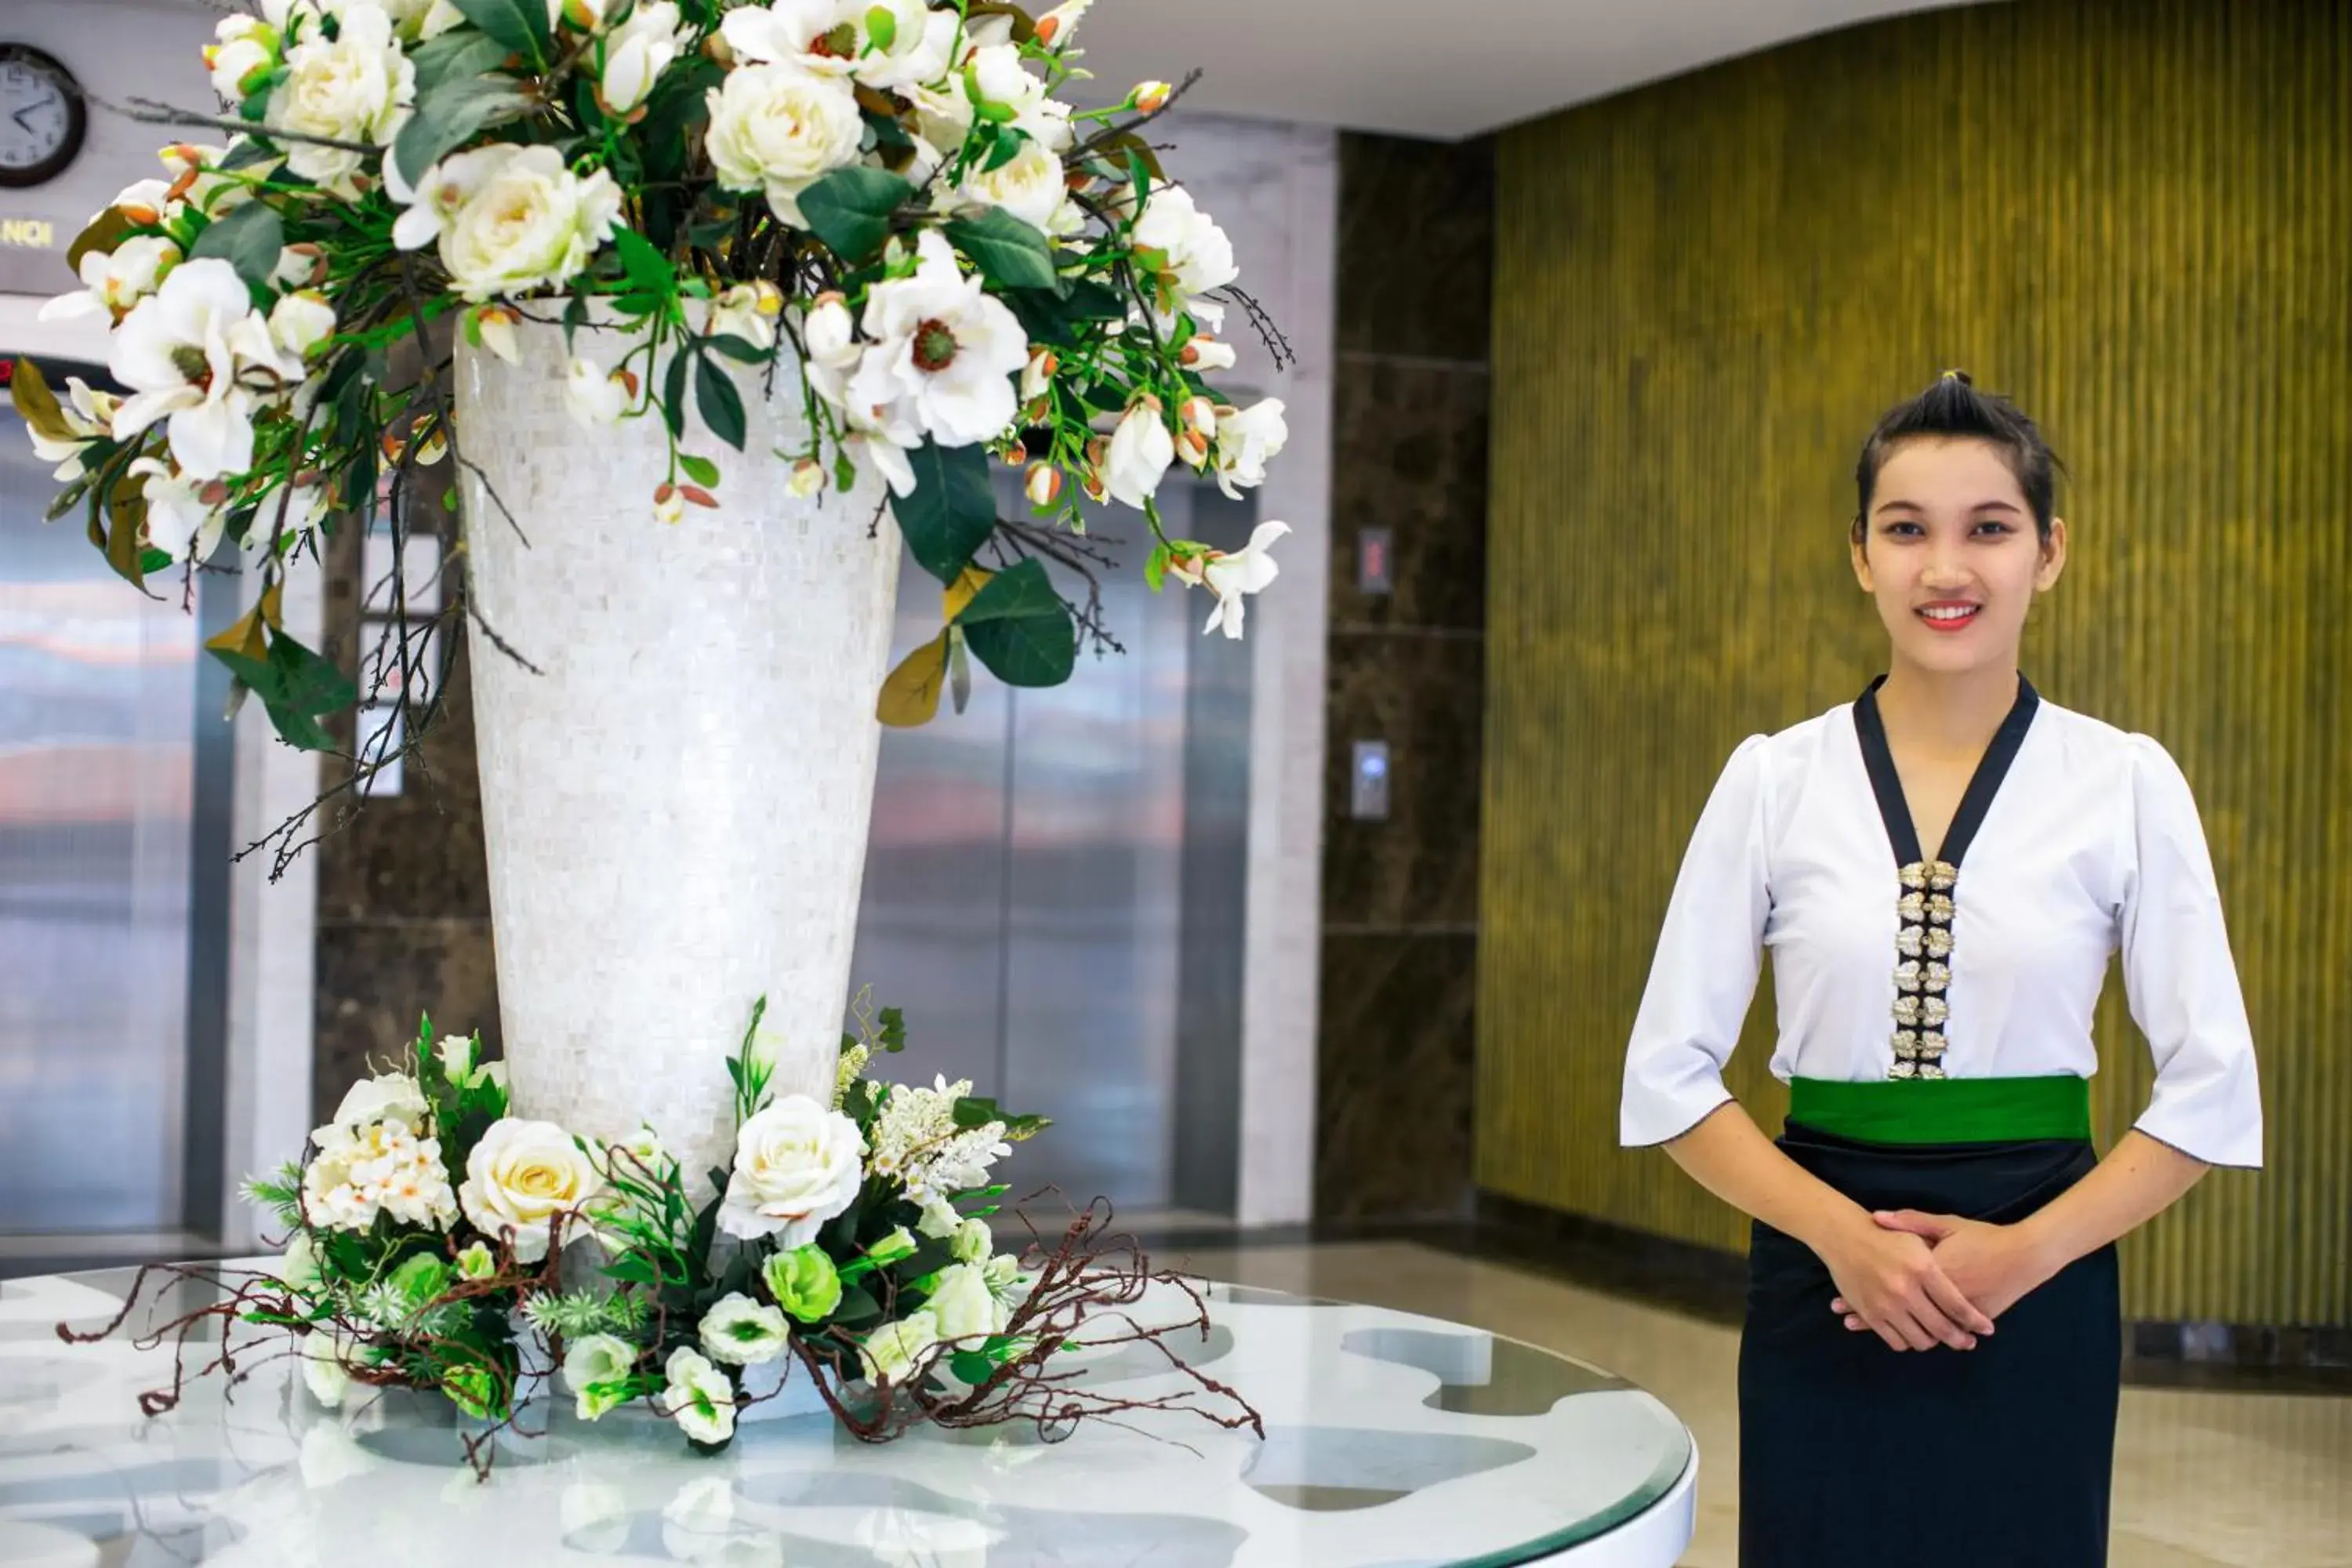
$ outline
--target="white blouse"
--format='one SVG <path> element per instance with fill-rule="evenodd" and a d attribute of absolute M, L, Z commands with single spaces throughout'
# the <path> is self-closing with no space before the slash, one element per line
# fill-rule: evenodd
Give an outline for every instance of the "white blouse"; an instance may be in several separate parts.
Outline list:
<path fill-rule="evenodd" d="M 2196 803 L 2179 769 L 2158 742 L 2030 697 L 2021 741 L 1960 859 L 1947 911 L 1898 913 L 1896 835 L 1874 792 L 1855 703 L 1737 748 L 1720 776 L 1693 836 L 1672 897 L 1628 1053 L 1621 1107 L 1621 1143 L 1645 1147 L 1678 1137 L 1731 1097 L 1720 1077 L 1751 1001 L 1763 948 L 1772 951 L 1780 1036 L 1769 1067 L 1776 1077 L 1862 1081 L 1909 1076 L 2016 1077 L 2096 1072 L 2092 1021 L 2110 955 L 2121 946 L 2130 1009 L 2153 1051 L 2157 1082 L 2138 1130 L 2207 1163 L 2254 1168 L 2262 1163 L 2263 1121 L 2251 1035 Z M 1911 962 L 1935 966 L 1931 996 L 1920 997 L 1918 973 L 1895 973 Z"/>

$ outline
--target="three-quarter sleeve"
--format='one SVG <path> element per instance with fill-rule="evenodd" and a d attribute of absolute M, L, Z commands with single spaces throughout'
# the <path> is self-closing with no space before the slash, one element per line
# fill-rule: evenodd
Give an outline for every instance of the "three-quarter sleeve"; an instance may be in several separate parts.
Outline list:
<path fill-rule="evenodd" d="M 1766 738 L 1759 734 L 1736 748 L 1715 786 L 1690 841 L 1675 886 L 1627 1053 L 1621 1101 L 1620 1144 L 1630 1147 L 1654 1146 L 1679 1137 L 1732 1097 L 1720 1076 L 1740 1033 L 1759 971 L 1761 944 L 1770 907 L 1766 846 Z"/>
<path fill-rule="evenodd" d="M 2139 1131 L 2209 1164 L 2253 1168 L 2263 1163 L 2263 1117 L 2252 1041 L 2210 856 L 2192 793 L 2174 760 L 2153 740 L 2135 734 L 2132 741 L 2133 823 L 2120 933 L 2129 1006 L 2151 1049 L 2157 1074 L 2151 1102 L 2136 1125 Z"/>

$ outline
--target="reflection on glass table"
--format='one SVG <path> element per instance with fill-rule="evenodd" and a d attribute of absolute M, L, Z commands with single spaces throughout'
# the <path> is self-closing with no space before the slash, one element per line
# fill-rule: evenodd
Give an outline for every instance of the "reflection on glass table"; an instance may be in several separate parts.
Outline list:
<path fill-rule="evenodd" d="M 444 1401 L 404 1393 L 365 1394 L 341 1412 L 321 1408 L 275 1344 L 239 1358 L 241 1379 L 195 1382 L 169 1415 L 143 1419 L 136 1395 L 170 1381 L 168 1351 L 60 1343 L 54 1325 L 100 1326 L 118 1310 L 130 1271 L 0 1281 L 0 1563 L 52 1565 L 201 1563 L 290 1568 L 447 1563 L 477 1568 L 609 1560 L 841 1568 L 1478 1568 L 1556 1562 L 1583 1568 L 1670 1568 L 1691 1535 L 1696 1458 L 1687 1429 L 1651 1395 L 1585 1363 L 1463 1326 L 1380 1309 L 1222 1285 L 1210 1287 L 1212 1331 L 1181 1347 L 1192 1364 L 1239 1391 L 1265 1417 L 1265 1438 L 1176 1416 L 1092 1423 L 1054 1444 L 1026 1427 L 918 1434 L 880 1447 L 856 1444 L 820 1411 L 747 1423 L 723 1457 L 696 1457 L 671 1424 L 634 1407 L 586 1425 L 558 1397 L 526 1418 L 535 1436 L 503 1434 L 487 1482 L 463 1464 L 458 1418 Z M 1170 1374 L 1146 1346 L 1077 1354 L 1084 1376 L 1144 1396 Z"/>

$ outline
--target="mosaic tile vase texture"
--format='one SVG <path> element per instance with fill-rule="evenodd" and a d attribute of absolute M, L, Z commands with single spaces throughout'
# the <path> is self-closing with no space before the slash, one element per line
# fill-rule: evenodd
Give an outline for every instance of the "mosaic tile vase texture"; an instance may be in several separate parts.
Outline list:
<path fill-rule="evenodd" d="M 459 343 L 457 362 L 469 584 L 484 619 L 533 669 L 477 639 L 472 672 L 501 1022 L 517 1112 L 609 1139 L 649 1123 L 693 1173 L 730 1163 L 732 1089 L 723 1066 L 764 994 L 780 1092 L 828 1096 L 845 1003 L 880 732 L 873 710 L 888 655 L 900 543 L 878 477 L 803 501 L 788 493 L 789 458 L 805 440 L 799 381 L 788 361 L 763 391 L 764 371 L 736 374 L 749 419 L 744 452 L 725 447 L 689 416 L 682 447 L 719 463 L 719 507 L 688 506 L 676 525 L 656 520 L 653 496 L 670 473 L 659 415 L 587 430 L 567 415 L 563 389 L 568 355 L 559 326 L 524 322 L 516 364 Z M 621 339 L 583 332 L 580 346 L 603 361 L 619 358 Z"/>

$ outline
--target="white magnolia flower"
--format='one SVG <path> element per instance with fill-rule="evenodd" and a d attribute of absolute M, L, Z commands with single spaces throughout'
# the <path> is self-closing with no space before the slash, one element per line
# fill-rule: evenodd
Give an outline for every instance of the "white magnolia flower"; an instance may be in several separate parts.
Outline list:
<path fill-rule="evenodd" d="M 297 362 L 306 360 L 335 332 L 336 310 L 321 292 L 305 289 L 282 296 L 268 315 L 268 326 L 272 339 L 287 355 Z"/>
<path fill-rule="evenodd" d="M 146 542 L 174 560 L 207 561 L 217 548 L 226 528 L 226 511 L 216 502 L 226 499 L 226 489 L 219 480 L 196 481 L 173 470 L 169 464 L 152 456 L 142 456 L 130 464 L 128 473 L 143 480 L 139 494 L 145 509 Z"/>
<path fill-rule="evenodd" d="M 852 431 L 843 442 L 855 465 L 862 469 L 869 467 L 883 476 L 893 496 L 905 497 L 915 489 L 915 477 L 908 452 L 920 445 L 920 432 L 908 427 L 913 439 L 900 440 L 880 429 L 861 426 L 857 415 L 850 415 Z"/>
<path fill-rule="evenodd" d="M 582 1421 L 595 1421 L 621 1403 L 620 1385 L 630 1376 L 639 1354 L 638 1346 L 609 1333 L 592 1333 L 568 1342 L 562 1370 L 565 1384 L 575 1394 L 575 1412 Z"/>
<path fill-rule="evenodd" d="M 1065 168 L 1060 159 L 1035 141 L 1028 141 L 1004 165 L 990 171 L 976 167 L 966 177 L 959 193 L 965 202 L 985 207 L 1000 207 L 1042 231 L 1049 230 L 1067 196 Z"/>
<path fill-rule="evenodd" d="M 608 115 L 625 120 L 643 106 L 663 71 L 677 58 L 694 34 L 681 24 L 679 7 L 669 0 L 645 0 L 631 12 L 625 23 L 603 42 L 598 90 L 599 102 Z"/>
<path fill-rule="evenodd" d="M 618 370 L 608 372 L 586 358 L 574 357 L 568 365 L 564 394 L 566 408 L 574 421 L 586 427 L 608 426 L 621 418 L 632 398 L 624 373 Z"/>
<path fill-rule="evenodd" d="M 982 113 L 1009 124 L 1056 153 L 1070 145 L 1069 107 L 1048 97 L 1045 82 L 1025 68 L 1019 46 L 996 42 L 974 49 L 962 70 L 965 91 Z"/>
<path fill-rule="evenodd" d="M 342 9 L 335 38 L 329 39 L 322 29 L 311 30 L 285 54 L 287 79 L 272 92 L 266 120 L 271 124 L 314 136 L 389 146 L 410 114 L 415 93 L 415 68 L 394 37 L 393 17 L 378 4 L 349 4 Z M 363 154 L 312 142 L 294 142 L 288 143 L 288 168 L 347 198 L 357 195 L 354 177 L 363 166 Z"/>
<path fill-rule="evenodd" d="M 299 363 L 284 359 L 261 315 L 253 309 L 247 285 L 226 260 L 207 257 L 174 267 L 155 292 L 134 308 L 113 331 L 109 367 L 117 379 L 134 390 L 115 412 L 112 434 L 124 440 L 166 417 L 169 444 L 181 471 L 196 479 L 242 473 L 253 462 L 253 416 L 262 401 L 300 374 Z"/>
<path fill-rule="evenodd" d="M 38 312 L 41 321 L 72 319 L 103 312 L 119 317 L 155 290 L 164 275 L 183 259 L 180 247 L 170 239 L 160 236 L 134 236 L 123 240 L 113 252 L 86 251 L 77 268 L 85 288 L 47 300 Z"/>
<path fill-rule="evenodd" d="M 712 336 L 737 336 L 763 350 L 773 347 L 784 298 L 776 285 L 763 279 L 753 282 L 733 285 L 718 295 L 712 304 L 708 328 Z"/>
<path fill-rule="evenodd" d="M 864 1142 L 855 1121 L 797 1093 L 782 1097 L 745 1121 L 739 1131 L 733 1167 L 719 1217 L 719 1229 L 744 1240 L 773 1236 L 777 1247 L 789 1249 L 812 1242 L 824 1223 L 843 1212 L 856 1197 L 863 1177 Z"/>
<path fill-rule="evenodd" d="M 245 149 L 249 138 L 238 134 L 226 146 L 174 142 L 159 150 L 159 158 L 168 176 L 163 187 L 167 216 L 175 216 L 189 206 L 216 218 L 249 202 L 253 196 L 253 184 L 275 171 L 285 160 L 272 156 L 229 175 L 219 173 L 217 168 L 230 154 L 231 148 Z"/>
<path fill-rule="evenodd" d="M 996 1302 L 982 1267 L 961 1263 L 941 1270 L 924 1307 L 936 1319 L 938 1337 L 950 1342 L 994 1334 L 1003 1325 Z"/>
<path fill-rule="evenodd" d="M 665 1367 L 667 1384 L 660 1402 L 664 1412 L 671 1415 L 689 1438 L 706 1444 L 723 1444 L 732 1436 L 736 1418 L 735 1393 L 727 1374 L 689 1347 L 680 1346 L 672 1352 Z"/>
<path fill-rule="evenodd" d="M 600 168 L 583 178 L 570 172 L 560 151 L 543 144 L 509 150 L 509 156 L 469 167 L 457 179 L 473 183 L 455 210 L 438 219 L 439 253 L 457 292 L 474 301 L 562 286 L 582 270 L 619 224 L 623 196 L 607 171 Z M 410 210 L 446 200 L 449 166 L 481 154 L 469 153 L 443 162 L 443 185 L 419 187 L 427 199 Z"/>
<path fill-rule="evenodd" d="M 1165 259 L 1158 271 L 1195 319 L 1213 328 L 1223 323 L 1223 307 L 1201 297 L 1239 277 L 1231 242 L 1221 227 L 1198 209 L 1188 189 L 1168 184 L 1152 190 L 1132 229 L 1134 246 L 1159 253 Z"/>
<path fill-rule="evenodd" d="M 887 1323 L 869 1333 L 859 1348 L 861 1364 L 868 1381 L 882 1384 L 897 1383 L 907 1379 L 920 1361 L 935 1349 L 940 1337 L 938 1320 L 931 1311 L 922 1309 L 896 1322 Z"/>
<path fill-rule="evenodd" d="M 1174 443 L 1157 398 L 1145 395 L 1129 405 L 1111 437 L 1104 478 L 1110 498 L 1139 510 L 1159 487 L 1174 458 Z"/>
<path fill-rule="evenodd" d="M 317 1290 L 322 1283 L 314 1245 L 307 1232 L 298 1230 L 289 1241 L 276 1270 L 276 1278 L 293 1290 L 305 1293 Z"/>
<path fill-rule="evenodd" d="M 509 365 L 520 364 L 520 344 L 516 330 L 521 319 L 517 310 L 502 305 L 487 304 L 476 308 L 473 314 L 475 328 L 482 345 Z"/>
<path fill-rule="evenodd" d="M 415 1079 L 408 1074 L 394 1072 L 360 1079 L 346 1092 L 331 1121 L 335 1125 L 355 1128 L 380 1121 L 397 1121 L 412 1133 L 422 1131 L 428 1110 L 427 1100 Z"/>
<path fill-rule="evenodd" d="M 740 1292 L 730 1292 L 713 1304 L 698 1323 L 698 1336 L 704 1352 L 715 1361 L 740 1365 L 763 1363 L 782 1355 L 789 1346 L 790 1331 L 786 1319 L 778 1308 L 760 1302 Z"/>
<path fill-rule="evenodd" d="M 509 1231 L 517 1259 L 533 1263 L 547 1257 L 551 1229 L 558 1216 L 573 1215 L 601 1194 L 604 1182 L 572 1135 L 554 1123 L 508 1117 L 490 1125 L 467 1158 L 467 1178 L 458 1189 L 458 1202 L 468 1220 L 488 1237 L 503 1239 Z M 583 1226 L 566 1227 L 575 1238 Z"/>
<path fill-rule="evenodd" d="M 784 64 L 814 77 L 854 80 L 875 88 L 892 89 L 943 75 L 947 63 L 943 50 L 934 57 L 925 51 L 931 15 L 926 0 L 772 0 L 772 4 L 743 5 L 728 13 L 720 29 L 729 47 L 740 59 L 755 64 Z"/>
<path fill-rule="evenodd" d="M 1066 49 L 1072 41 L 1077 25 L 1091 7 L 1092 0 L 1066 0 L 1035 20 L 1035 35 L 1038 42 L 1059 51 Z"/>
<path fill-rule="evenodd" d="M 1246 410 L 1218 406 L 1215 437 L 1219 488 L 1228 496 L 1238 500 L 1240 489 L 1260 485 L 1265 479 L 1266 464 L 1285 447 L 1287 434 L 1282 400 L 1267 397 Z"/>
<path fill-rule="evenodd" d="M 734 191 L 762 191 L 778 219 L 796 226 L 805 224 L 797 203 L 801 192 L 830 172 L 857 161 L 865 128 L 851 87 L 845 79 L 812 75 L 793 65 L 761 64 L 737 68 L 708 97 L 711 112 L 705 142 L 719 186 Z M 729 21 L 754 12 L 730 12 Z"/>
<path fill-rule="evenodd" d="M 81 477 L 85 469 L 85 454 L 90 443 L 108 437 L 120 400 L 114 395 L 92 389 L 79 376 L 68 377 L 68 396 L 58 405 L 68 436 L 61 440 L 27 425 L 27 433 L 38 459 L 57 465 L 52 477 L 60 483 L 68 483 Z"/>
<path fill-rule="evenodd" d="M 316 1150 L 304 1171 L 304 1210 L 311 1226 L 331 1229 L 367 1230 L 381 1214 L 405 1224 L 441 1231 L 456 1219 L 459 1208 L 449 1185 L 437 1139 L 418 1137 L 402 1121 L 394 1120 L 371 1122 L 356 1129 L 338 1122 L 314 1130 L 310 1139 Z"/>
<path fill-rule="evenodd" d="M 806 373 L 819 395 L 838 408 L 845 403 L 847 380 L 863 358 L 864 347 L 855 341 L 855 322 L 841 294 L 829 290 L 819 296 L 807 310 L 801 324 Z"/>
<path fill-rule="evenodd" d="M 317 1402 L 331 1410 L 341 1407 L 352 1387 L 348 1357 L 352 1346 L 339 1331 L 313 1327 L 302 1336 L 300 1343 L 301 1370 L 307 1389 Z"/>
<path fill-rule="evenodd" d="M 1270 544 L 1291 531 L 1286 522 L 1271 521 L 1257 525 L 1246 548 L 1234 554 L 1213 552 L 1207 556 L 1171 563 L 1168 574 L 1189 585 L 1205 584 L 1219 596 L 1203 629 L 1205 634 L 1222 628 L 1230 639 L 1243 637 L 1245 595 L 1260 592 L 1276 579 L 1279 568 L 1266 552 Z"/>
<path fill-rule="evenodd" d="M 918 239 L 919 262 L 914 274 L 874 285 L 861 323 L 871 343 L 846 391 L 849 406 L 878 411 L 902 403 L 910 420 L 946 446 L 966 446 L 993 438 L 1013 419 L 1018 406 L 1012 377 L 1030 361 L 1026 334 L 1008 306 L 985 293 L 981 278 L 964 275 L 944 234 L 926 227 Z"/>

